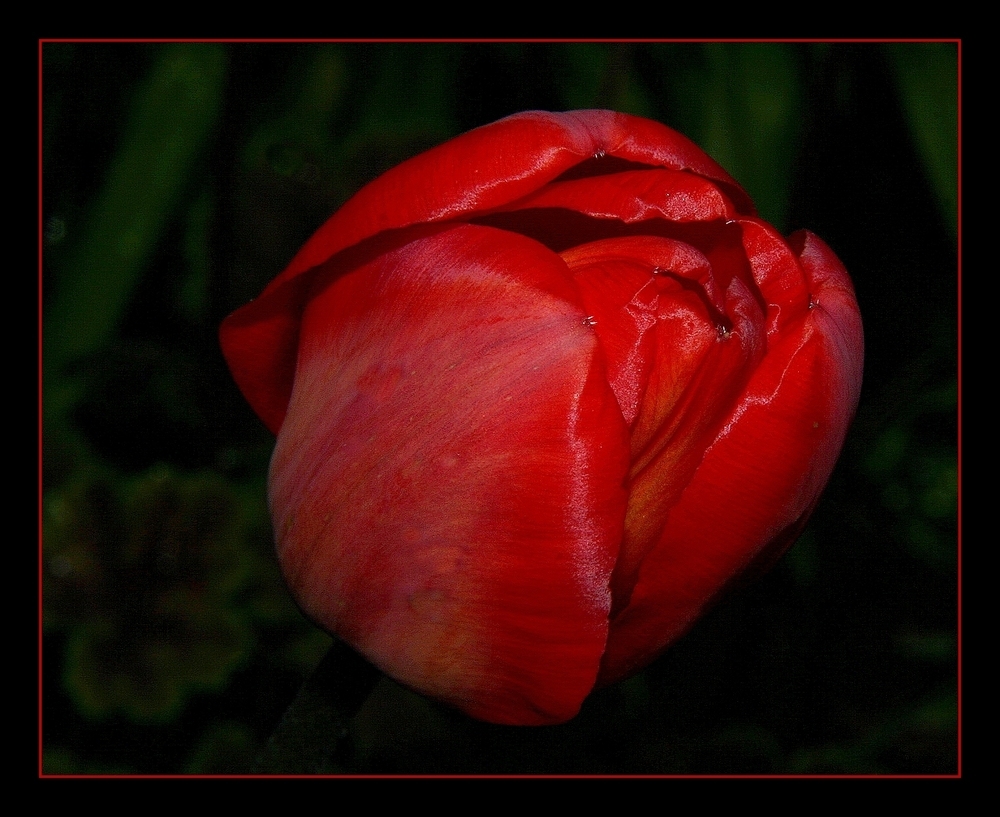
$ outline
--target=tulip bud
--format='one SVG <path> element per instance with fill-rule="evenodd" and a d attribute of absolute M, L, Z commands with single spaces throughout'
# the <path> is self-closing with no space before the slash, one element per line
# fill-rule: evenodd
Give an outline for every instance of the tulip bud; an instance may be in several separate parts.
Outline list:
<path fill-rule="evenodd" d="M 850 279 L 831 249 L 808 231 L 785 238 L 759 219 L 741 187 L 692 142 L 658 123 L 605 110 L 562 113 L 528 112 L 476 129 L 399 165 L 361 190 L 316 233 L 259 298 L 228 317 L 220 330 L 223 349 L 239 388 L 277 439 L 268 482 L 280 566 L 303 612 L 397 680 L 481 719 L 508 724 L 556 724 L 574 716 L 590 690 L 638 671 L 684 633 L 721 591 L 750 567 L 777 558 L 799 534 L 833 469 L 859 396 L 863 351 L 861 323 Z"/>

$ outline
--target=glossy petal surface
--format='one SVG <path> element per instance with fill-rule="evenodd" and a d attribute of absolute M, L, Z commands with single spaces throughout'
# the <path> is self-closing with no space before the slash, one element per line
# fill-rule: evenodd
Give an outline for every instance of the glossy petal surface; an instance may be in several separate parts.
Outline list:
<path fill-rule="evenodd" d="M 863 352 L 861 321 L 848 275 L 830 248 L 808 231 L 784 238 L 759 218 L 744 191 L 691 141 L 658 123 L 608 111 L 533 112 L 483 126 L 403 163 L 367 186 L 324 224 L 259 298 L 231 315 L 220 328 L 223 350 L 242 392 L 277 438 L 268 487 L 280 561 L 292 591 L 306 613 L 399 681 L 483 719 L 508 724 L 557 723 L 572 718 L 591 689 L 639 670 L 679 637 L 734 580 L 778 557 L 798 535 L 830 475 L 859 398 Z"/>
<path fill-rule="evenodd" d="M 740 395 L 760 346 L 761 315 L 749 289 L 739 277 L 730 278 L 727 293 L 719 288 L 707 258 L 691 246 L 669 239 L 638 237 L 600 241 L 564 253 L 587 309 L 596 318 L 596 329 L 608 361 L 609 379 L 630 429 L 629 507 L 626 516 L 622 548 L 612 585 L 615 612 L 627 605 L 639 566 L 660 536 L 668 510 L 677 500 L 702 460 L 705 436 L 713 433 Z"/>
<path fill-rule="evenodd" d="M 248 400 L 272 431 L 279 429 L 291 390 L 289 374 L 294 365 L 299 316 L 308 282 L 303 275 L 342 251 L 371 239 L 370 253 L 377 252 L 380 235 L 417 224 L 469 217 L 509 204 L 542 188 L 561 174 L 591 160 L 618 159 L 672 169 L 688 169 L 720 183 L 735 198 L 744 202 L 743 213 L 753 210 L 745 194 L 724 170 L 683 136 L 655 122 L 609 111 L 593 110 L 559 114 L 537 111 L 517 114 L 469 132 L 400 164 L 362 189 L 313 235 L 282 273 L 265 290 L 258 299 L 230 316 L 221 327 L 221 342 L 235 379 Z"/>
<path fill-rule="evenodd" d="M 493 230 L 466 226 L 421 238 L 333 282 L 319 281 L 303 317 L 303 340 L 293 395 L 273 459 L 270 496 L 283 570 L 308 613 L 396 678 L 490 720 L 513 723 L 559 722 L 573 715 L 593 685 L 606 639 L 610 604 L 609 579 L 617 554 L 624 511 L 625 429 L 605 375 L 595 335 L 574 299 L 562 261 L 538 244 Z"/>
<path fill-rule="evenodd" d="M 612 620 L 609 646 L 602 665 L 602 683 L 629 675 L 685 632 L 709 603 L 769 546 L 784 550 L 795 538 L 830 475 L 858 399 L 863 355 L 861 328 L 850 282 L 838 260 L 814 235 L 801 233 L 794 243 L 800 248 L 798 285 L 773 285 L 772 265 L 796 256 L 764 240 L 769 232 L 752 227 L 746 230 L 757 277 L 778 303 L 768 302 L 772 320 L 767 352 L 754 371 L 730 415 L 711 443 L 676 504 L 669 509 L 661 538 L 644 561 L 628 607 Z M 800 301 L 779 300 L 797 290 Z"/>

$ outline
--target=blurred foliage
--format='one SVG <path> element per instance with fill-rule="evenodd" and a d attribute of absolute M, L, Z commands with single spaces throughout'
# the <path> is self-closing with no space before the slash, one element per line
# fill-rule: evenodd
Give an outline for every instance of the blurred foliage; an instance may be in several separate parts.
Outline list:
<path fill-rule="evenodd" d="M 178 479 L 164 471 L 155 471 L 121 486 L 123 496 L 115 496 L 115 486 L 100 480 L 72 485 L 48 495 L 44 519 L 46 557 L 43 590 L 46 606 L 46 629 L 64 628 L 70 632 L 67 684 L 81 710 L 98 716 L 119 709 L 138 720 L 174 716 L 189 687 L 217 688 L 246 656 L 250 639 L 248 621 L 233 610 L 230 601 L 246 580 L 246 566 L 237 544 L 244 538 L 235 497 L 213 477 Z"/>
<path fill-rule="evenodd" d="M 766 218 L 785 231 L 808 226 L 832 244 L 853 275 L 866 326 L 866 381 L 858 418 L 833 481 L 801 541 L 769 575 L 716 607 L 689 635 L 641 675 L 592 696 L 578 718 L 565 726 L 528 730 L 477 724 L 382 679 L 354 716 L 336 711 L 337 769 L 362 773 L 952 774 L 957 768 L 957 427 L 958 55 L 955 43 L 43 43 L 43 121 L 43 768 L 47 774 L 231 774 L 251 771 L 290 702 L 331 643 L 294 609 L 275 566 L 263 490 L 272 441 L 232 385 L 216 345 L 221 317 L 256 295 L 314 230 L 359 187 L 396 163 L 457 133 L 520 110 L 608 107 L 658 119 L 692 137 L 742 182 Z"/>
<path fill-rule="evenodd" d="M 925 169 L 953 235 L 957 233 L 958 188 L 958 62 L 956 45 L 947 43 L 929 44 L 916 48 L 911 45 L 896 43 L 887 48 L 902 104 Z"/>
<path fill-rule="evenodd" d="M 225 78 L 225 52 L 217 46 L 177 44 L 161 49 L 135 93 L 119 134 L 115 153 L 98 190 L 88 208 L 86 221 L 66 263 L 57 267 L 46 318 L 62 331 L 45 333 L 45 364 L 58 368 L 67 361 L 99 349 L 108 342 L 159 241 L 169 219 L 175 215 L 183 189 L 194 176 L 194 163 L 202 156 L 220 111 L 222 86 Z"/>

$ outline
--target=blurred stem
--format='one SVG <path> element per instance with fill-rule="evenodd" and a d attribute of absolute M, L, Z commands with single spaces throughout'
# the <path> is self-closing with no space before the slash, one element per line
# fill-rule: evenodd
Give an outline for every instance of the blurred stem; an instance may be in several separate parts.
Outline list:
<path fill-rule="evenodd" d="M 715 83 L 721 86 L 717 92 L 720 103 L 718 110 L 708 109 L 712 122 L 707 140 L 710 154 L 726 167 L 752 196 L 762 216 L 783 231 L 787 230 L 788 197 L 793 166 L 801 128 L 800 117 L 796 115 L 801 99 L 800 76 L 792 47 L 787 44 L 742 44 L 726 47 L 721 44 L 709 44 L 705 46 Z"/>
<path fill-rule="evenodd" d="M 55 282 L 44 326 L 44 364 L 46 373 L 60 372 L 64 365 L 98 350 L 112 337 L 148 262 L 190 177 L 193 166 L 211 135 L 219 112 L 226 73 L 226 53 L 222 45 L 179 43 L 163 46 L 144 85 L 139 88 L 119 146 L 106 175 L 104 185 L 92 207 L 84 231 L 66 264 L 55 272 Z"/>
<path fill-rule="evenodd" d="M 337 46 L 322 45 L 304 51 L 297 49 L 289 49 L 289 58 L 295 58 L 291 88 L 282 95 L 288 101 L 276 118 L 259 124 L 247 144 L 245 160 L 250 167 L 269 164 L 277 176 L 292 177 L 302 174 L 307 154 L 325 155 L 330 152 L 333 122 L 345 91 L 345 71 L 343 55 Z"/>
<path fill-rule="evenodd" d="M 894 72 L 900 97 L 916 144 L 945 217 L 953 240 L 957 237 L 958 177 L 958 52 L 955 43 L 897 43 L 886 46 Z"/>
<path fill-rule="evenodd" d="M 252 769 L 255 774 L 336 774 L 351 771 L 343 765 L 349 760 L 350 746 L 348 725 L 381 676 L 376 668 L 342 642 L 335 641 L 314 672 L 305 682 Z"/>
<path fill-rule="evenodd" d="M 664 75 L 677 105 L 671 125 L 691 138 L 739 182 L 755 202 L 762 217 L 783 231 L 788 230 L 787 219 L 790 183 L 801 132 L 802 77 L 794 46 L 786 43 L 704 43 L 695 51 L 685 44 L 660 52 L 673 58 L 661 58 Z"/>

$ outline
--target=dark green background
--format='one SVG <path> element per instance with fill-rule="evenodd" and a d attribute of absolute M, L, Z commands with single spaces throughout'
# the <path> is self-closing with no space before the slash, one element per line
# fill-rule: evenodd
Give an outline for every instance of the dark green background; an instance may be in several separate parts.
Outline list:
<path fill-rule="evenodd" d="M 692 137 L 747 188 L 765 217 L 786 232 L 807 226 L 833 246 L 853 276 L 865 324 L 867 353 L 861 407 L 829 489 L 800 541 L 769 575 L 728 598 L 642 675 L 592 696 L 577 719 L 559 728 L 517 729 L 474 723 L 382 680 L 337 742 L 341 753 L 324 768 L 367 773 L 840 773 L 953 774 L 957 768 L 957 45 L 953 43 L 734 43 L 164 44 L 43 43 L 44 552 L 43 739 L 45 773 L 238 773 L 248 771 L 298 689 L 332 642 L 304 621 L 285 593 L 272 553 L 263 486 L 272 440 L 242 400 L 224 368 L 215 337 L 220 319 L 258 293 L 317 226 L 360 186 L 404 158 L 470 128 L 525 109 L 612 108 L 657 119 Z M 309 768 L 305 749 L 286 769 Z"/>

